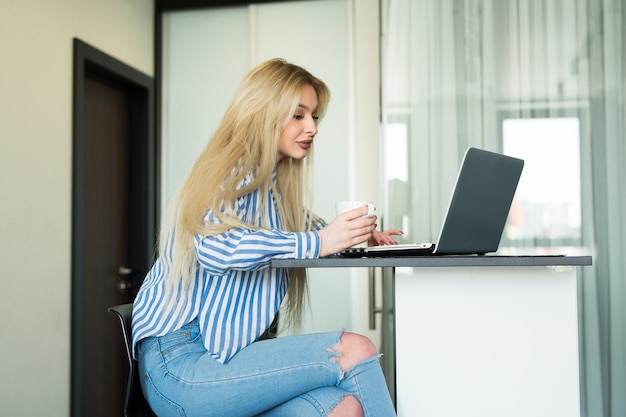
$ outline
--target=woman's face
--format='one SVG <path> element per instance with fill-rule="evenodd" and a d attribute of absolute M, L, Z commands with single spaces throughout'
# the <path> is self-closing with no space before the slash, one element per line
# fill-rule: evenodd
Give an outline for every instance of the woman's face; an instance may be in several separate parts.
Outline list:
<path fill-rule="evenodd" d="M 278 149 L 279 153 L 279 160 L 286 156 L 296 159 L 302 159 L 307 156 L 308 151 L 312 144 L 313 139 L 317 132 L 317 110 L 318 104 L 316 91 L 312 86 L 308 85 L 303 88 L 301 94 L 299 104 L 291 120 L 283 130 L 280 136 Z"/>

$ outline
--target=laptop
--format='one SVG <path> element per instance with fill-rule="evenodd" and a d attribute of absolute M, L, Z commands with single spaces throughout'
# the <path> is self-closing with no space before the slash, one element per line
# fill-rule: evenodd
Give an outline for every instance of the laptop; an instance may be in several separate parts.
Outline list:
<path fill-rule="evenodd" d="M 345 249 L 340 255 L 350 257 L 380 257 L 442 255 L 481 255 L 497 251 L 524 164 L 523 160 L 508 156 L 475 148 L 469 148 L 464 156 L 437 243 L 404 244 Z"/>

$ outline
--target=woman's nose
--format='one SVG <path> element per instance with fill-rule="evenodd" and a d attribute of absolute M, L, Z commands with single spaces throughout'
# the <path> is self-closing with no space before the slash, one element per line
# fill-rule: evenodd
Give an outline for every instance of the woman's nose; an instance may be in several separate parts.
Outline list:
<path fill-rule="evenodd" d="M 313 117 L 309 117 L 311 118 L 308 118 L 308 122 L 305 130 L 313 135 L 317 134 L 317 122 Z"/>

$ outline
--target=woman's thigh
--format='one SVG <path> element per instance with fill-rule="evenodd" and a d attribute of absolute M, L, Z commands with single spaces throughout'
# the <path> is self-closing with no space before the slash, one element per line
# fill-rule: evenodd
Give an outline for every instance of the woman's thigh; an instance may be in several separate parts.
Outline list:
<path fill-rule="evenodd" d="M 253 343 L 241 351 L 225 364 L 218 363 L 204 348 L 197 325 L 193 323 L 175 332 L 159 338 L 151 338 L 139 343 L 139 365 L 143 390 L 148 401 L 158 415 L 191 417 L 200 416 L 250 416 L 259 414 L 315 389 L 338 385 L 342 375 L 332 347 L 338 344 L 342 333 L 337 332 L 277 338 Z"/>

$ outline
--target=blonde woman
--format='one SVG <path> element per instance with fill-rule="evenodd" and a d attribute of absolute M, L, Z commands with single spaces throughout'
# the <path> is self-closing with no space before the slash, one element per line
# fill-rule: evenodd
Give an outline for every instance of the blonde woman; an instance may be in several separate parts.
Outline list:
<path fill-rule="evenodd" d="M 310 205 L 310 155 L 319 119 L 324 115 L 330 96 L 326 85 L 303 68 L 275 58 L 257 66 L 246 76 L 216 131 L 180 189 L 161 231 L 159 257 L 146 277 L 133 306 L 133 349 L 139 365 L 143 391 L 148 402 L 159 417 L 242 416 L 369 416 L 382 417 L 395 416 L 374 345 L 364 336 L 343 332 L 271 338 L 261 337 L 271 326 L 282 304 L 288 321 L 299 322 L 306 286 L 304 270 L 270 268 L 272 258 L 315 258 L 331 255 L 365 240 L 380 244 L 395 244 L 391 236 L 400 231 L 377 232 L 374 218 L 357 219 L 367 213 L 367 207 L 353 209 L 327 224 L 312 213 Z"/>

